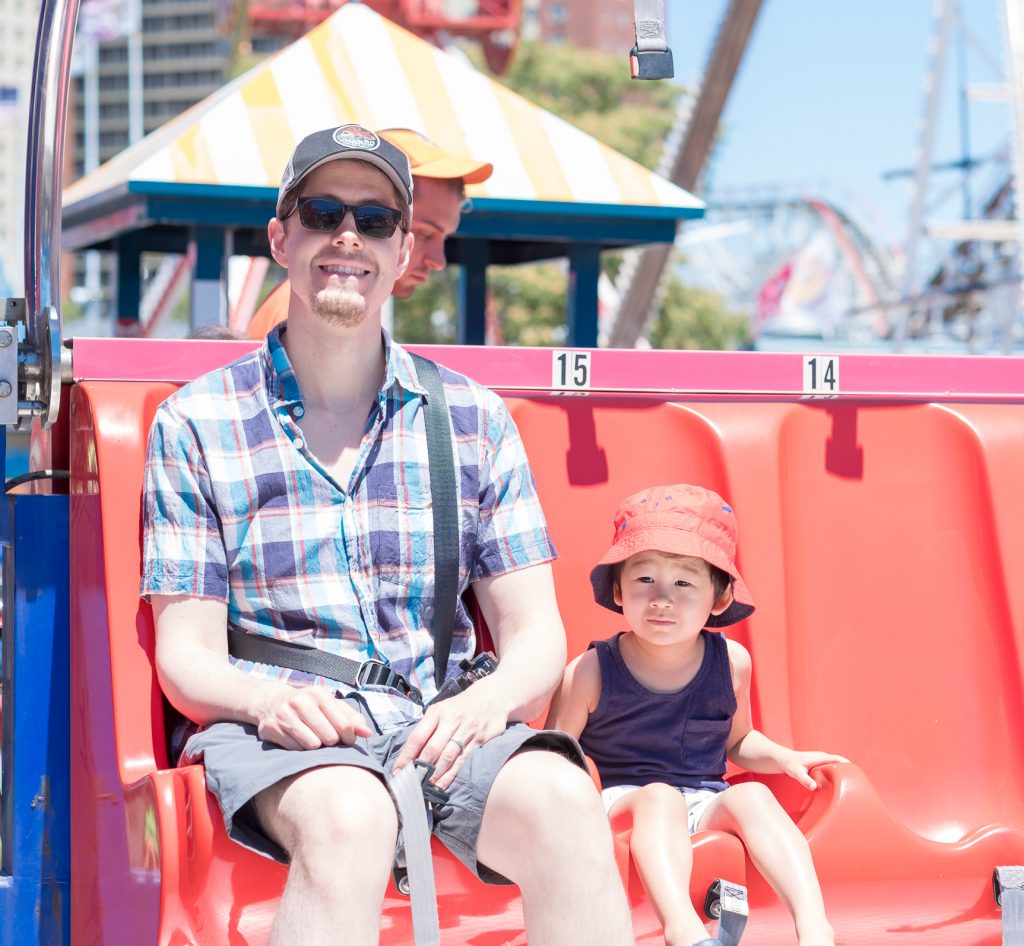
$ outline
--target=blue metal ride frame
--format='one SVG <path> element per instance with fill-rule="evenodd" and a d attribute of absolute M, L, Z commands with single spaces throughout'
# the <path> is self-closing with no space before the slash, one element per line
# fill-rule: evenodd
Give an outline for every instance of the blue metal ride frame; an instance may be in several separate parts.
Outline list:
<path fill-rule="evenodd" d="M 3 755 L 2 798 L 0 802 L 0 942 L 5 946 L 52 946 L 70 942 L 69 611 L 69 497 L 54 495 L 19 495 L 6 498 L 9 531 L 3 536 L 4 622 L 2 637 L 3 713 L 0 746 Z"/>

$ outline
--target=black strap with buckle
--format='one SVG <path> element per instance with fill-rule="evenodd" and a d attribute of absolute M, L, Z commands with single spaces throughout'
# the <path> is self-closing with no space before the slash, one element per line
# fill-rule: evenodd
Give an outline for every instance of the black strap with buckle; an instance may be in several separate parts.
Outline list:
<path fill-rule="evenodd" d="M 228 627 L 229 654 L 237 659 L 296 670 L 327 678 L 357 689 L 367 685 L 393 688 L 419 704 L 423 701 L 419 690 L 411 685 L 404 676 L 394 671 L 383 662 L 371 659 L 362 662 L 324 651 L 318 648 L 247 632 L 235 627 Z"/>
<path fill-rule="evenodd" d="M 435 680 L 439 688 L 445 679 L 458 598 L 459 568 L 458 505 L 450 415 L 437 365 L 421 356 L 410 353 L 416 365 L 417 375 L 427 392 L 424 408 L 433 517 L 434 547 L 434 610 L 432 632 L 434 643 Z M 401 675 L 379 660 L 358 661 L 327 652 L 315 647 L 246 632 L 234 627 L 228 627 L 228 648 L 230 655 L 238 659 L 301 671 L 340 682 L 350 687 L 377 686 L 389 687 L 422 704 L 422 694 Z"/>

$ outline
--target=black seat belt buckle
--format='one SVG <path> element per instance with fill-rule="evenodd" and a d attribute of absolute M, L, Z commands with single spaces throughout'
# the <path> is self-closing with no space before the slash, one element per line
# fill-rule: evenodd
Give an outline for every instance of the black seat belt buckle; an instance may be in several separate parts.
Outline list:
<path fill-rule="evenodd" d="M 420 691 L 409 683 L 405 677 L 394 671 L 384 662 L 370 658 L 361 664 L 355 675 L 356 687 L 361 689 L 367 686 L 381 686 L 397 690 L 417 704 L 422 705 L 422 695 Z"/>
<path fill-rule="evenodd" d="M 635 46 L 630 51 L 631 79 L 652 80 L 670 78 L 674 78 L 674 63 L 671 49 L 657 50 L 642 50 Z"/>
<path fill-rule="evenodd" d="M 429 781 L 435 770 L 432 764 L 416 759 L 412 764 L 421 770 L 421 780 L 424 799 L 430 805 L 446 805 L 449 800 L 449 792 L 434 784 Z"/>

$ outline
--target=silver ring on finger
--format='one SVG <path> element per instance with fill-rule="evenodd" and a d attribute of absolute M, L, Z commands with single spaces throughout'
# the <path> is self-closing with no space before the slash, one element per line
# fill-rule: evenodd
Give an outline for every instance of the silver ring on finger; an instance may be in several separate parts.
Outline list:
<path fill-rule="evenodd" d="M 455 743 L 458 747 L 461 752 L 465 750 L 465 743 L 453 735 L 450 737 L 449 741 Z"/>

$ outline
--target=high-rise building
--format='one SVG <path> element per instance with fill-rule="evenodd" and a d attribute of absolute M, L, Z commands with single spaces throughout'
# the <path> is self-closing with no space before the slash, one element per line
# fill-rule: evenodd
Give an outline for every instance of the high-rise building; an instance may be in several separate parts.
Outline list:
<path fill-rule="evenodd" d="M 10 292 L 23 294 L 23 230 L 25 186 L 26 141 L 31 74 L 39 6 L 38 0 L 0 0 L 0 295 Z"/>
<path fill-rule="evenodd" d="M 525 0 L 523 7 L 523 37 L 553 43 L 566 43 L 578 47 L 598 50 L 625 57 L 634 43 L 634 0 Z"/>
<path fill-rule="evenodd" d="M 141 3 L 141 29 L 138 39 L 125 37 L 99 42 L 96 59 L 97 109 L 96 122 L 87 119 L 87 75 L 79 76 L 75 81 L 73 139 L 74 173 L 77 177 L 87 170 L 87 153 L 93 145 L 99 164 L 126 148 L 134 136 L 142 137 L 222 86 L 230 52 L 226 38 L 221 35 L 211 0 L 128 0 Z M 132 109 L 141 107 L 141 127 L 132 128 Z M 141 42 L 137 63 L 133 63 L 133 42 Z M 88 135 L 96 135 L 91 143 Z"/>
<path fill-rule="evenodd" d="M 201 0 L 83 0 L 75 44 L 78 67 L 71 94 L 67 146 L 69 157 L 67 168 L 71 180 L 82 176 L 223 86 L 234 51 L 225 19 L 231 4 Z M 66 286 L 74 301 L 84 303 L 86 318 L 105 322 L 112 296 L 112 260 L 95 253 L 78 257 L 68 268 Z M 99 15 L 94 21 L 87 18 L 93 5 Z M 110 16 L 110 9 L 118 10 L 123 16 Z"/>

